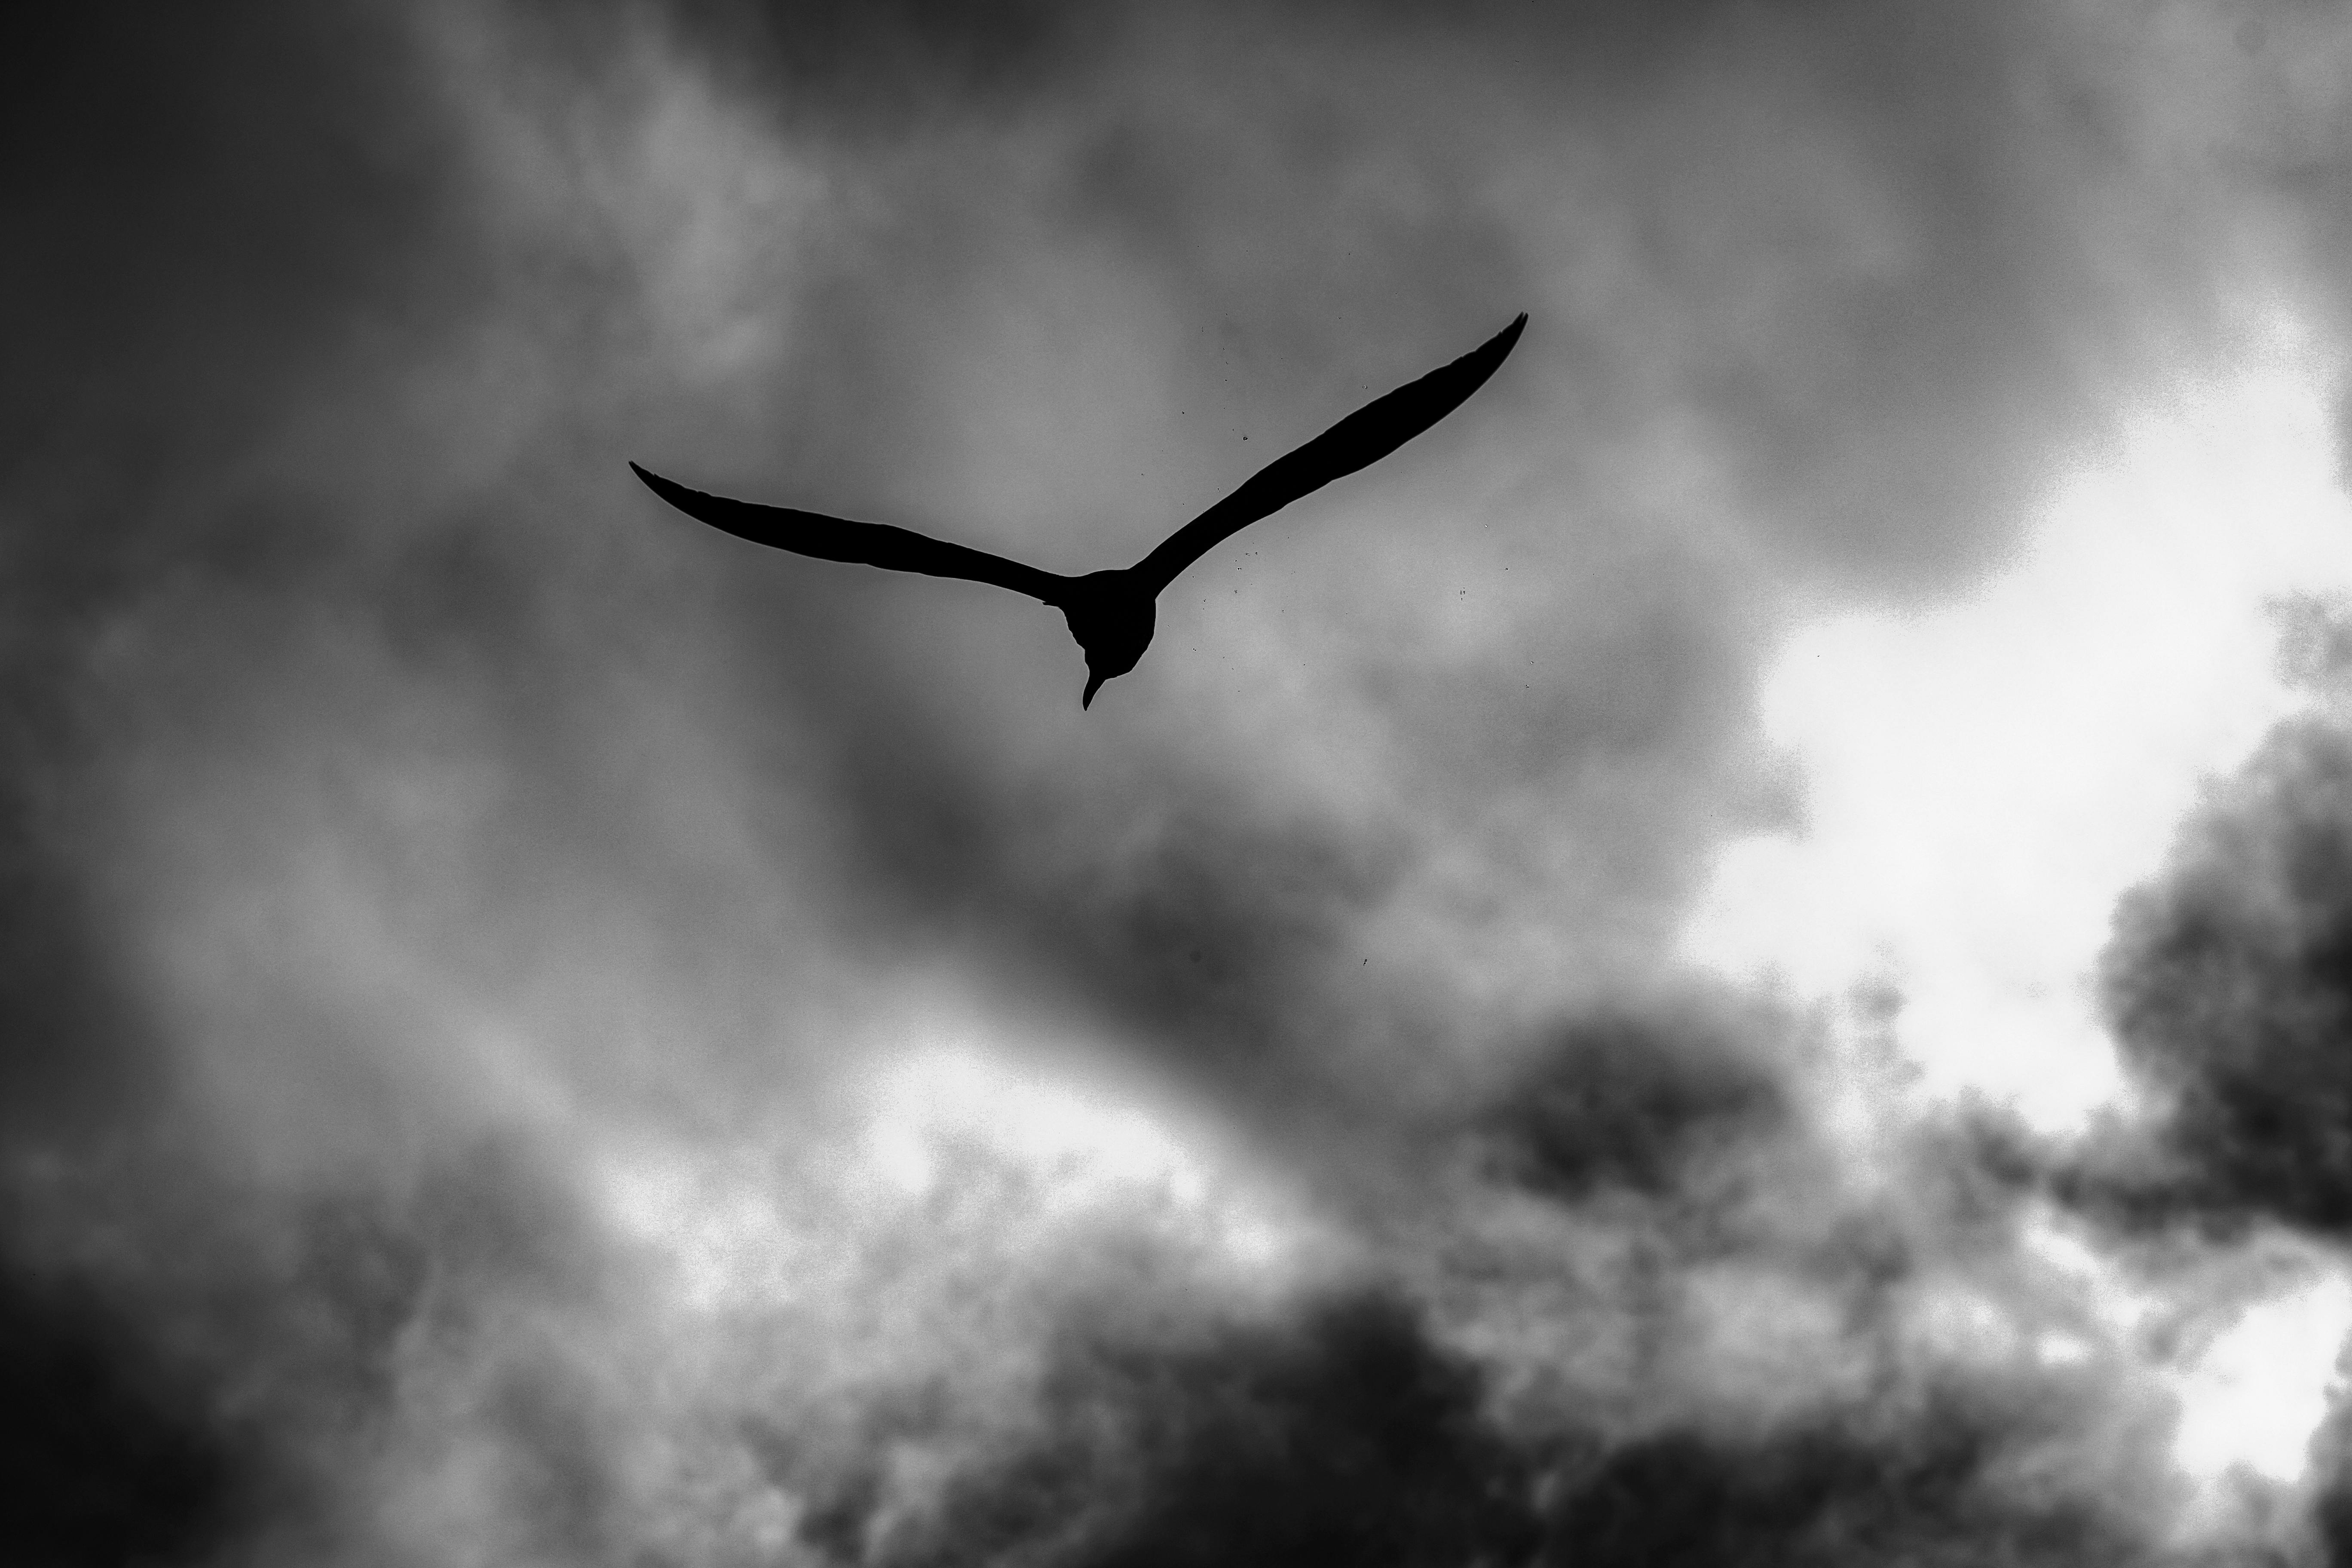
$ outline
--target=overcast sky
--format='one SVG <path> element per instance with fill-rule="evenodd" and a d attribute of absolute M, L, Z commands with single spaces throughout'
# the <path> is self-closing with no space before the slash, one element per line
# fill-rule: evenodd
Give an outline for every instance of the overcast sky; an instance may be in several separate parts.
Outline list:
<path fill-rule="evenodd" d="M 2352 1554 L 2352 1422 L 2330 1405 L 2352 1312 L 2352 17 L 2319 0 L 1578 4 L 310 3 L 48 8 L 0 59 L 0 1556 L 61 1564 L 1178 1565 L 2328 1563 Z M 790 557 L 711 532 L 648 496 L 628 459 L 703 489 L 908 526 L 1070 574 L 1125 564 L 1286 448 L 1525 312 L 1531 325 L 1501 373 L 1430 435 L 1213 550 L 1163 594 L 1150 654 L 1081 711 L 1085 665 L 1055 611 L 996 589 Z"/>

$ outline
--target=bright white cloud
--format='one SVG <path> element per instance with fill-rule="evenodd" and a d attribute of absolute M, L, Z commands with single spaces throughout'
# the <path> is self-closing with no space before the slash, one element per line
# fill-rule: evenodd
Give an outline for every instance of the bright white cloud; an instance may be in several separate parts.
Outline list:
<path fill-rule="evenodd" d="M 813 1148 L 785 1131 L 731 1149 L 695 1147 L 643 1134 L 612 1136 L 594 1162 L 606 1221 L 664 1258 L 680 1302 L 693 1310 L 782 1307 L 851 1291 L 870 1249 L 911 1228 L 950 1251 L 983 1254 L 1016 1276 L 1067 1274 L 1063 1250 L 1091 1236 L 1159 1249 L 1232 1283 L 1275 1285 L 1290 1277 L 1307 1248 L 1302 1222 L 1171 1107 L 1148 1104 L 1132 1085 L 1093 1080 L 1064 1053 L 1024 1052 L 983 1043 L 969 1029 L 934 1031 L 936 1043 L 876 1055 L 881 1064 L 861 1091 L 855 1132 Z"/>
<path fill-rule="evenodd" d="M 2173 1453 L 2178 1463 L 2192 1475 L 2209 1481 L 2240 1467 L 2263 1479 L 2289 1485 L 2303 1478 L 2310 1446 L 2337 1386 L 2336 1362 L 2352 1323 L 2352 1283 L 2335 1272 L 2287 1295 L 2259 1302 L 2245 1310 L 2210 1343 L 2176 1384 L 2182 1409 Z"/>
<path fill-rule="evenodd" d="M 1932 1091 L 1984 1090 L 2049 1127 L 2070 1124 L 2121 1087 L 2096 1012 L 2092 973 L 2119 893 L 2155 872 L 2203 781 L 2235 765 L 2299 700 L 2277 670 L 2276 596 L 2352 586 L 2352 511 L 2335 482 L 2325 367 L 2279 329 L 2247 366 L 2210 384 L 2147 399 L 2113 446 L 2072 474 L 2020 552 L 1971 599 L 1920 615 L 1849 615 L 1805 627 L 1787 641 L 1764 688 L 1768 730 L 1801 766 L 1808 805 L 1802 828 L 1747 837 L 1726 849 L 1685 944 L 1697 961 L 1743 978 L 1775 976 L 1809 999 L 1840 999 L 1864 983 L 1890 984 L 1902 999 L 1893 1039 Z"/>

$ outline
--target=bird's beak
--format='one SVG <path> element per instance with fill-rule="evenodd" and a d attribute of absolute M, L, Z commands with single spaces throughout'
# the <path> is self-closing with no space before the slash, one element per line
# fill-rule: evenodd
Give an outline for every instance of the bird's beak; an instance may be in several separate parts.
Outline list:
<path fill-rule="evenodd" d="M 1105 680 L 1106 677 L 1090 671 L 1090 677 L 1082 697 L 1082 710 L 1090 707 L 1092 699 Z"/>

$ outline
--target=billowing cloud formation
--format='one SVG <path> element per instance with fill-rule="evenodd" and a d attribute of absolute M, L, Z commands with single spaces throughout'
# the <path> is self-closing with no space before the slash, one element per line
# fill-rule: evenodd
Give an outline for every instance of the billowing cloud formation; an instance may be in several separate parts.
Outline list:
<path fill-rule="evenodd" d="M 967 6 L 710 4 L 268 5 L 31 24 L 0 90 L 0 409 L 19 437 L 0 473 L 0 1140 L 4 1452 L 43 1481 L 0 1524 L 59 1563 L 2162 1561 L 2251 1543 L 2317 1551 L 2289 1481 L 2232 1512 L 2173 1469 L 2177 1385 L 2252 1296 L 2326 1275 L 2303 1243 L 2160 1256 L 2023 1195 L 1816 1006 L 1684 973 L 1675 939 L 1727 837 L 1802 819 L 1806 795 L 1759 724 L 1759 673 L 1790 628 L 1825 610 L 1934 605 L 1998 571 L 2129 406 L 2240 363 L 2282 314 L 2319 341 L 2340 330 L 2342 21 L 2313 6 Z M 2336 1232 L 2326 1136 L 2272 1076 L 2324 1081 L 2326 885 L 2334 731 L 2306 725 L 2254 764 L 2279 787 L 2126 911 L 2118 1035 L 2181 1089 L 2180 1148 L 2242 1208 Z M 1244 536 L 1167 595 L 1153 661 L 1089 715 L 1055 618 L 990 593 L 785 561 L 684 526 L 627 479 L 632 456 L 709 487 L 914 524 L 1070 571 L 1123 563 L 1286 446 L 1525 310 L 1535 322 L 1505 377 L 1408 452 Z"/>
<path fill-rule="evenodd" d="M 2332 715 L 2284 724 L 2192 826 L 2167 875 L 2126 902 L 2110 960 L 2109 990 L 2120 1042 L 2167 1098 L 2168 1130 L 2190 1194 L 2224 1212 L 2245 1211 L 2339 1234 L 2352 1216 L 2352 1173 L 2341 1142 L 2347 1086 L 2342 1044 L 2352 1019 L 2345 869 L 2352 848 L 2352 738 Z"/>

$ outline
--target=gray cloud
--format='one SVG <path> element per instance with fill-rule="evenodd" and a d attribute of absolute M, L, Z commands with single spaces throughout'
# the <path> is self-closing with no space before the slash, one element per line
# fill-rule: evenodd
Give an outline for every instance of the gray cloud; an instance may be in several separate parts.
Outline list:
<path fill-rule="evenodd" d="M 2352 1215 L 2352 1171 L 2339 1144 L 2347 1092 L 2339 1042 L 2351 1017 L 2343 872 L 2352 853 L 2352 738 L 2324 715 L 2284 725 L 2186 831 L 2165 876 L 2126 900 L 2107 960 L 2109 1000 L 2120 1045 L 2168 1100 L 2168 1128 L 2190 1202 L 2271 1215 L 2291 1224 L 2339 1232 Z"/>
<path fill-rule="evenodd" d="M 1685 1163 L 1705 1150 L 1720 1152 L 1726 1143 L 1776 1132 L 1785 1109 L 1771 1061 L 1754 1058 L 1752 1021 L 1735 1019 L 1709 1029 L 1706 1020 L 1675 1016 L 1661 1006 L 1654 1014 L 1575 1021 L 1564 1027 L 1530 1082 L 1513 1085 L 1499 1110 L 1498 1165 L 1505 1175 L 1571 1200 L 1616 1184 L 1655 1194 L 1672 1186 Z"/>
<path fill-rule="evenodd" d="M 2132 389 L 2220 354 L 2245 279 L 2331 286 L 2296 243 L 2332 232 L 2310 172 L 2324 90 L 2265 91 L 2333 37 L 2317 14 L 2274 6 L 2252 47 L 2235 19 L 2079 7 L 1108 7 L 698 4 L 669 7 L 277 7 L 36 24 L 5 68 L 0 411 L 23 436 L 2 470 L 0 1123 L 5 1141 L 9 1452 L 59 1455 L 114 1501 L 42 1515 L 61 1562 L 227 1552 L 255 1562 L 1234 1561 L 1385 1550 L 1395 1560 L 1633 1560 L 2162 1557 L 2115 1511 L 2158 1470 L 2126 1375 L 1983 1369 L 1915 1327 L 1944 1282 L 2059 1316 L 2016 1243 L 2022 1196 L 1926 1142 L 1894 1194 L 1842 1169 L 1801 1017 L 1680 983 L 1667 944 L 1721 837 L 1791 808 L 1753 712 L 1758 661 L 1801 604 L 1914 603 L 1968 586 Z M 1264 526 L 1171 594 L 1152 659 L 1081 723 L 1076 661 L 1053 616 L 985 593 L 785 561 L 685 529 L 629 487 L 629 456 L 719 488 L 931 528 L 1072 571 L 1125 560 L 1289 444 L 1525 309 L 1536 323 L 1504 378 L 1396 461 Z M 2126 921 L 2124 1038 L 2189 1087 L 2184 1138 L 2231 1201 L 2327 1224 L 2325 1139 L 2246 1134 L 2324 1030 L 2323 892 L 2273 920 L 2296 851 L 2254 828 L 2215 835 Z M 914 1177 L 865 1143 L 870 1084 L 942 1042 L 1118 1085 L 1276 1232 L 1300 1208 L 1286 1263 L 1221 1263 L 1248 1226 L 1164 1206 L 1146 1180 L 1079 1200 L 969 1130 Z M 2328 746 L 2317 729 L 2273 745 L 2283 822 L 2324 847 Z"/>

